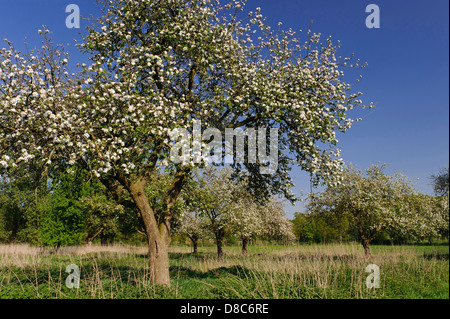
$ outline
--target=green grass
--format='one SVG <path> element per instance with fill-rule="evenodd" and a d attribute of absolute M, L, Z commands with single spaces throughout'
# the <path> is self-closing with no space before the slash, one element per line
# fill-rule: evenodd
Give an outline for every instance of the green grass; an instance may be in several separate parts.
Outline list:
<path fill-rule="evenodd" d="M 181 298 L 186 299 L 213 298 L 308 298 L 381 298 L 409 299 L 436 298 L 449 298 L 449 246 L 372 246 L 373 257 L 367 260 L 363 257 L 362 247 L 356 244 L 327 245 L 281 246 L 251 246 L 247 257 L 241 257 L 239 247 L 226 247 L 224 261 L 217 260 L 214 247 L 200 247 L 198 255 L 191 254 L 189 247 L 171 247 L 170 264 L 171 288 L 156 286 L 148 283 L 148 268 L 145 248 L 124 247 L 102 251 L 103 247 L 94 247 L 87 251 L 69 251 L 52 254 L 27 248 L 16 250 L 10 248 L 0 249 L 0 298 L 100 298 L 104 299 L 149 298 Z M 64 270 L 69 263 L 78 265 L 81 272 L 80 288 L 68 289 L 64 283 L 68 275 Z M 368 274 L 364 270 L 369 263 L 380 266 L 380 289 L 367 289 L 365 283 Z"/>

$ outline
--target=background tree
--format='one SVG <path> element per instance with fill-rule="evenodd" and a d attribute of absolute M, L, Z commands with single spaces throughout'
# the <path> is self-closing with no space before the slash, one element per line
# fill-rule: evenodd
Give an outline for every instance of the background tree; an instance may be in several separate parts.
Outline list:
<path fill-rule="evenodd" d="M 284 204 L 282 200 L 278 198 L 272 196 L 269 200 L 258 207 L 261 213 L 262 217 L 262 228 L 261 235 L 267 238 L 271 239 L 275 239 L 276 241 L 291 242 L 295 240 L 295 236 L 293 232 L 293 225 L 291 221 L 287 219 L 284 209 Z"/>
<path fill-rule="evenodd" d="M 2 178 L 0 185 L 0 238 L 7 242 L 27 242 L 33 244 L 38 244 L 55 246 L 80 244 L 84 242 L 79 238 L 84 237 L 88 243 L 98 236 L 102 238 L 103 243 L 118 234 L 118 217 L 122 210 L 121 206 L 107 198 L 104 186 L 96 180 L 87 181 L 87 171 L 79 170 L 71 174 L 60 175 L 58 180 L 44 178 L 38 183 L 24 177 L 20 179 L 14 179 Z"/>
<path fill-rule="evenodd" d="M 47 214 L 51 195 L 48 188 L 46 180 L 38 184 L 32 179 L 17 177 L 13 179 L 5 177 L 0 177 L 0 241 L 9 242 L 28 242 L 34 244 L 40 243 L 39 231 L 43 217 Z"/>
<path fill-rule="evenodd" d="M 80 245 L 84 243 L 86 223 L 85 214 L 80 205 L 80 203 L 74 200 L 57 193 L 52 196 L 49 210 L 42 220 L 40 230 L 39 228 L 41 242 L 43 245 L 52 246 L 57 250 L 62 246 Z"/>
<path fill-rule="evenodd" d="M 230 210 L 233 204 L 233 195 L 238 189 L 236 183 L 231 179 L 232 169 L 228 166 L 221 169 L 210 166 L 205 170 L 198 173 L 195 179 L 196 183 L 196 187 L 191 189 L 187 196 L 189 198 L 188 205 L 194 209 L 198 210 L 208 221 L 207 226 L 214 236 L 216 242 L 218 258 L 222 260 L 224 255 L 223 248 L 224 240 L 226 233 L 229 228 L 230 216 Z"/>
<path fill-rule="evenodd" d="M 194 121 L 200 120 L 207 127 L 216 127 L 223 132 L 225 128 L 278 128 L 278 167 L 272 175 L 261 174 L 260 165 L 253 163 L 235 166 L 248 172 L 250 187 L 266 196 L 270 193 L 282 193 L 291 199 L 289 170 L 294 163 L 312 174 L 315 182 L 322 181 L 334 184 L 342 165 L 337 145 L 336 132 L 345 132 L 353 121 L 347 117 L 347 111 L 362 104 L 359 92 L 350 94 L 351 86 L 343 81 L 341 69 L 349 60 L 335 57 L 336 47 L 329 38 L 321 44 L 320 35 L 310 33 L 303 45 L 292 30 L 276 32 L 266 25 L 258 8 L 255 13 L 242 14 L 242 2 L 231 2 L 223 6 L 214 1 L 113 0 L 104 2 L 104 13 L 87 32 L 80 47 L 93 61 L 78 74 L 68 72 L 68 58 L 62 47 L 54 47 L 45 30 L 42 50 L 25 53 L 19 52 L 8 42 L 9 48 L 2 49 L 0 67 L 0 168 L 10 172 L 27 169 L 32 163 L 51 175 L 66 171 L 68 167 L 78 165 L 86 169 L 106 186 L 118 203 L 139 213 L 148 236 L 150 281 L 170 286 L 168 252 L 173 214 L 172 210 L 194 163 L 167 163 L 172 173 L 172 183 L 164 198 L 166 213 L 158 220 L 146 194 L 146 185 L 160 163 L 168 159 L 171 146 L 169 133 L 176 128 L 186 128 L 191 132 Z"/>
<path fill-rule="evenodd" d="M 227 213 L 228 217 L 227 226 L 233 234 L 241 240 L 242 244 L 242 248 L 241 252 L 243 256 L 248 256 L 248 247 L 250 239 L 260 234 L 263 230 L 263 215 L 261 209 L 253 195 L 245 189 L 243 184 L 238 182 L 237 187 L 232 197 L 232 202 Z"/>
<path fill-rule="evenodd" d="M 183 235 L 187 236 L 193 244 L 193 252 L 194 254 L 198 253 L 198 243 L 201 238 L 204 237 L 205 228 L 207 227 L 205 218 L 201 216 L 200 211 L 196 210 L 185 210 L 182 214 L 180 221 L 180 226 L 177 230 L 177 233 Z"/>
<path fill-rule="evenodd" d="M 296 237 L 299 242 L 314 243 L 334 242 L 333 241 L 341 243 L 350 238 L 352 226 L 349 221 L 347 216 L 338 214 L 334 214 L 332 212 L 328 213 L 317 214 L 311 213 L 297 213 L 293 221 L 293 230 Z"/>
<path fill-rule="evenodd" d="M 196 199 L 195 197 L 193 202 L 191 196 L 194 194 L 198 194 L 197 190 L 198 188 L 198 181 L 193 178 L 187 181 L 181 194 L 180 207 L 181 212 L 180 213 L 178 227 L 175 227 L 175 232 L 182 236 L 187 236 L 192 243 L 193 247 L 193 252 L 194 254 L 198 253 L 198 244 L 200 239 L 205 237 L 208 232 L 208 222 L 209 220 L 195 204 Z"/>
<path fill-rule="evenodd" d="M 99 237 L 102 245 L 114 244 L 114 239 L 119 235 L 120 229 L 120 218 L 123 213 L 123 207 L 107 198 L 104 193 L 94 195 L 86 196 L 79 199 L 81 208 L 85 213 L 86 222 L 85 227 L 85 236 L 84 240 L 86 244 L 91 244 L 95 238 Z"/>
<path fill-rule="evenodd" d="M 118 218 L 123 208 L 118 205 L 107 197 L 106 188 L 95 178 L 90 178 L 89 171 L 79 168 L 70 173 L 64 174 L 59 174 L 56 179 L 52 179 L 51 209 L 46 221 L 49 224 L 43 229 L 47 244 L 52 244 L 55 240 L 61 245 L 71 245 L 85 243 L 91 243 L 96 237 L 100 238 L 102 244 L 112 243 L 113 239 L 118 233 Z M 66 238 L 63 242 L 59 238 Z M 52 227 L 58 228 L 54 231 Z M 52 236 L 58 237 L 53 239 Z M 73 220 L 73 224 L 69 223 Z"/>
<path fill-rule="evenodd" d="M 435 208 L 441 217 L 440 220 L 439 230 L 439 234 L 447 238 L 448 241 L 449 237 L 449 197 L 448 195 L 446 196 L 440 196 L 436 199 L 435 204 Z"/>
<path fill-rule="evenodd" d="M 388 175 L 384 173 L 385 166 L 373 165 L 365 171 L 357 170 L 350 166 L 345 169 L 342 180 L 339 186 L 329 187 L 324 191 L 311 197 L 308 207 L 308 211 L 314 214 L 338 214 L 350 216 L 351 222 L 354 226 L 358 237 L 363 245 L 366 257 L 370 256 L 370 243 L 382 230 L 395 231 L 417 237 L 422 237 L 437 234 L 436 226 L 439 222 L 440 216 L 428 204 L 422 196 L 416 194 L 409 180 L 400 174 Z"/>
<path fill-rule="evenodd" d="M 448 239 L 449 237 L 449 188 L 450 178 L 448 168 L 443 168 L 445 169 L 441 169 L 437 175 L 431 175 L 432 184 L 435 194 L 438 197 L 435 201 L 435 208 L 439 211 L 442 218 L 442 222 L 440 226 L 440 234 Z"/>
<path fill-rule="evenodd" d="M 310 217 L 311 215 L 299 212 L 297 212 L 292 222 L 293 224 L 293 231 L 296 237 L 299 242 L 303 242 L 312 243 L 314 240 L 314 231 L 312 223 L 312 219 Z"/>

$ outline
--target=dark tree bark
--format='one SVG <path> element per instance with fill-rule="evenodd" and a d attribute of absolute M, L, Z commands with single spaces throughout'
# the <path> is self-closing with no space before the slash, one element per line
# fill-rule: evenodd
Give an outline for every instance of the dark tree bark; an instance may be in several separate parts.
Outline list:
<path fill-rule="evenodd" d="M 223 241 L 225 234 L 223 227 L 216 231 L 216 238 L 217 250 L 218 258 L 219 260 L 223 260 L 224 255 L 223 248 Z"/>
<path fill-rule="evenodd" d="M 197 235 L 191 235 L 193 236 L 189 236 L 189 237 L 193 244 L 193 254 L 197 254 L 198 252 L 198 239 L 199 239 Z"/>
<path fill-rule="evenodd" d="M 157 284 L 170 286 L 169 265 L 169 256 L 168 252 L 171 239 L 171 226 L 172 208 L 175 204 L 189 170 L 190 169 L 184 169 L 176 172 L 173 182 L 168 191 L 165 197 L 166 205 L 166 211 L 163 218 L 156 220 L 156 212 L 151 206 L 147 195 L 145 192 L 145 187 L 149 177 L 149 171 L 139 179 L 133 182 L 125 176 L 117 174 L 113 179 L 104 179 L 100 181 L 108 188 L 117 202 L 126 206 L 132 207 L 138 212 L 142 219 L 148 243 L 149 273 L 149 282 Z M 133 201 L 124 200 L 119 191 L 119 184 L 128 192 Z"/>
<path fill-rule="evenodd" d="M 170 223 L 168 222 L 158 225 L 155 216 L 155 211 L 150 207 L 148 198 L 144 191 L 145 186 L 140 183 L 130 185 L 130 193 L 143 220 L 147 236 L 148 244 L 149 270 L 150 274 L 150 282 L 170 286 L 168 248 L 170 244 Z"/>
<path fill-rule="evenodd" d="M 242 254 L 243 256 L 247 256 L 248 255 L 248 251 L 249 237 L 245 236 L 243 236 L 242 239 Z"/>
<path fill-rule="evenodd" d="M 370 240 L 366 239 L 362 239 L 362 243 L 364 250 L 365 257 L 367 258 L 371 257 L 370 244 Z"/>

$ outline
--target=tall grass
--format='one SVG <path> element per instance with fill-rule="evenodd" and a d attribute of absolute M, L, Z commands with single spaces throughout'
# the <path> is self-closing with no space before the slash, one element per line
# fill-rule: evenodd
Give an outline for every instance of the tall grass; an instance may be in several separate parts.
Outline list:
<path fill-rule="evenodd" d="M 248 258 L 241 257 L 238 250 L 228 251 L 227 257 L 222 263 L 211 254 L 205 253 L 202 258 L 190 258 L 188 254 L 178 263 L 190 269 L 204 273 L 209 272 L 216 273 L 220 283 L 210 284 L 219 294 L 225 297 L 250 298 L 448 298 L 448 264 L 448 247 L 436 247 L 434 251 L 425 253 L 421 247 L 393 247 L 385 246 L 376 248 L 372 258 L 366 259 L 360 246 L 356 244 L 346 245 L 315 245 L 274 249 L 270 247 L 260 248 L 256 247 Z M 366 284 L 367 274 L 364 269 L 370 264 L 377 264 L 380 268 L 380 289 L 367 289 Z"/>
<path fill-rule="evenodd" d="M 449 298 L 449 273 L 448 246 L 421 247 L 417 246 L 373 246 L 373 257 L 366 259 L 360 246 L 356 244 L 328 245 L 282 246 L 251 246 L 248 257 L 241 256 L 239 247 L 226 247 L 224 260 L 219 260 L 213 247 L 200 247 L 198 255 L 191 254 L 189 247 L 176 246 L 171 248 L 171 288 L 152 285 L 149 281 L 146 247 L 124 246 L 105 247 L 101 246 L 65 247 L 56 253 L 52 250 L 24 245 L 0 245 L 0 298 L 214 298 Z M 81 272 L 80 288 L 68 289 L 64 283 L 68 275 L 65 271 L 68 264 L 77 264 Z M 377 264 L 380 269 L 380 288 L 367 289 L 365 282 L 369 274 L 364 271 L 368 264 Z"/>

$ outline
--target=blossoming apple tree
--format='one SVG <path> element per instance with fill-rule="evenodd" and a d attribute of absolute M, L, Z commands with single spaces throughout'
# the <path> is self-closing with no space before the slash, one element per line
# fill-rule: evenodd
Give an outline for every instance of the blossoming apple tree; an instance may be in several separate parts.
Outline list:
<path fill-rule="evenodd" d="M 222 260 L 224 255 L 223 248 L 223 242 L 232 217 L 232 207 L 236 207 L 236 193 L 239 189 L 239 185 L 231 179 L 232 170 L 229 165 L 221 169 L 211 166 L 202 172 L 198 172 L 197 176 L 195 176 L 195 183 L 196 187 L 192 187 L 188 194 L 187 202 L 188 210 L 198 212 L 200 218 L 204 221 L 205 229 L 208 229 L 213 235 L 216 242 L 218 258 Z"/>
<path fill-rule="evenodd" d="M 403 175 L 399 173 L 392 175 L 388 175 L 384 172 L 385 166 L 373 165 L 365 171 L 358 170 L 350 166 L 346 167 L 342 176 L 342 180 L 339 185 L 329 187 L 319 194 L 313 194 L 308 205 L 308 212 L 315 214 L 331 214 L 337 216 L 346 216 L 350 219 L 363 246 L 366 258 L 370 256 L 370 242 L 383 230 L 394 232 L 418 238 L 422 238 L 430 236 L 437 236 L 445 223 L 443 211 L 446 209 L 438 199 L 416 193 L 409 180 Z"/>
<path fill-rule="evenodd" d="M 204 234 L 206 225 L 205 220 L 201 215 L 199 211 L 193 210 L 189 210 L 182 213 L 180 220 L 180 227 L 175 231 L 182 235 L 186 235 L 191 241 L 193 245 L 193 252 L 194 254 L 198 253 L 198 242 Z"/>
<path fill-rule="evenodd" d="M 285 242 L 291 242 L 295 240 L 295 236 L 293 230 L 293 224 L 286 216 L 284 208 L 285 204 L 283 200 L 274 196 L 272 196 L 264 205 L 260 205 L 259 209 L 261 210 L 263 228 L 260 234 L 261 235 L 267 238 L 273 238 L 277 240 L 281 240 Z"/>
<path fill-rule="evenodd" d="M 192 128 L 194 121 L 201 121 L 203 126 L 220 128 L 277 127 L 279 134 L 279 164 L 275 175 L 259 174 L 259 164 L 244 165 L 254 191 L 281 192 L 292 198 L 289 170 L 294 164 L 311 173 L 315 181 L 333 183 L 342 166 L 335 132 L 345 132 L 353 122 L 347 116 L 350 109 L 363 105 L 359 93 L 350 93 L 351 85 L 343 81 L 343 67 L 358 65 L 334 55 L 338 47 L 329 38 L 321 43 L 320 34 L 308 33 L 303 44 L 293 30 L 275 31 L 265 23 L 259 8 L 247 14 L 243 14 L 244 2 L 232 1 L 224 6 L 213 0 L 104 0 L 103 13 L 87 31 L 78 47 L 92 60 L 88 65 L 81 65 L 82 71 L 75 74 L 68 70 L 69 57 L 61 46 L 53 46 L 46 30 L 41 31 L 44 37 L 43 47 L 31 53 L 18 52 L 11 43 L 1 50 L 0 73 L 0 168 L 3 172 L 26 171 L 31 162 L 42 168 L 44 174 L 56 174 L 77 165 L 82 166 L 107 187 L 118 203 L 133 208 L 142 219 L 149 244 L 150 281 L 160 284 L 170 285 L 168 251 L 170 241 L 172 208 L 192 168 L 196 163 L 173 164 L 167 161 L 171 146 L 168 134 L 175 128 Z M 173 172 L 173 180 L 164 198 L 166 213 L 157 218 L 145 192 L 147 182 L 161 163 Z"/>
<path fill-rule="evenodd" d="M 242 255 L 246 256 L 248 252 L 248 245 L 250 239 L 260 235 L 269 238 L 275 238 L 294 239 L 292 224 L 286 217 L 281 200 L 271 197 L 261 203 L 256 196 L 246 189 L 245 181 L 233 179 L 231 167 L 227 166 L 223 168 L 209 167 L 195 176 L 190 188 L 184 195 L 186 209 L 181 220 L 180 233 L 185 234 L 193 241 L 195 251 L 195 241 L 203 234 L 212 233 L 216 241 L 218 257 L 223 259 L 223 242 L 226 234 L 231 234 L 242 241 Z"/>

